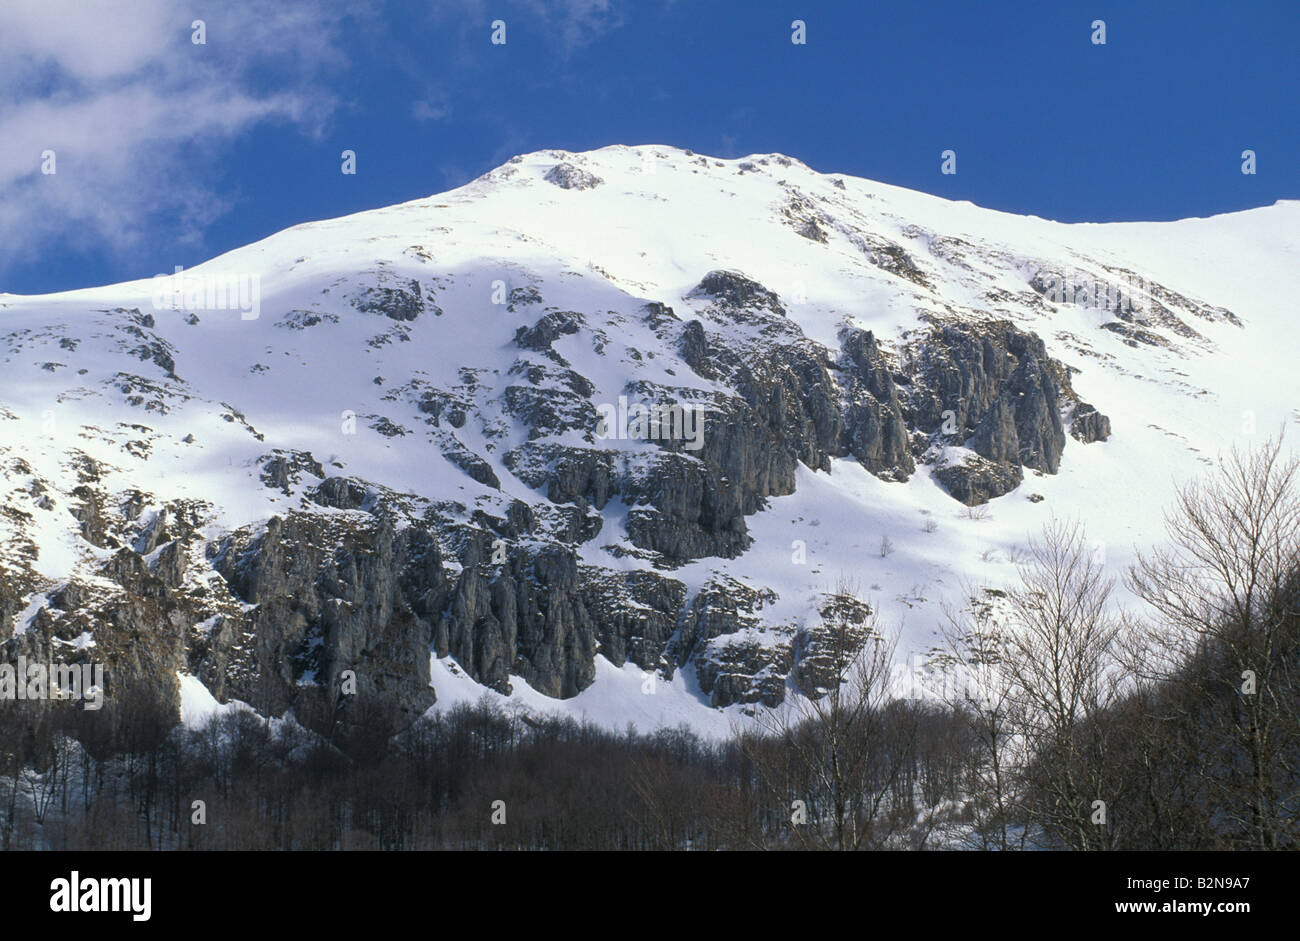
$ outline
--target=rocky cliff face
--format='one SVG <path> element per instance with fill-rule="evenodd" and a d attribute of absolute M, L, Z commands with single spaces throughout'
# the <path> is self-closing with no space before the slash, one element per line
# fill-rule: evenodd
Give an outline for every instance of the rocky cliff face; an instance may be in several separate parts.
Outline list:
<path fill-rule="evenodd" d="M 86 543 L 117 551 L 99 572 L 115 589 L 69 581 L 6 651 L 43 655 L 85 630 L 94 633 L 115 682 L 169 688 L 168 677 L 182 670 L 198 677 L 219 700 L 242 699 L 265 711 L 325 715 L 346 711 L 349 694 L 384 702 L 409 721 L 435 702 L 428 656 L 451 657 L 475 680 L 506 694 L 513 675 L 550 697 L 573 697 L 595 679 L 595 654 L 669 676 L 688 663 L 712 705 L 782 702 L 789 678 L 807 692 L 827 688 L 815 627 L 763 622 L 775 594 L 728 578 L 694 591 L 664 573 L 624 572 L 582 563 L 577 548 L 603 534 L 602 512 L 613 498 L 626 504 L 625 537 L 661 570 L 706 557 L 735 558 L 750 546 L 746 519 L 774 497 L 794 493 L 796 465 L 828 473 L 833 459 L 853 459 L 882 480 L 905 481 L 926 460 L 957 500 L 976 505 L 1018 486 L 1024 467 L 1054 474 L 1063 456 L 1067 411 L 1080 441 L 1104 440 L 1109 420 L 1072 396 L 1066 368 L 1047 356 L 1042 340 L 1005 322 L 933 324 L 890 354 L 869 331 L 847 329 L 833 352 L 809 340 L 793 325 L 776 293 L 737 271 L 708 272 L 690 293 L 722 321 L 746 329 L 744 348 L 661 305 L 649 305 L 644 314 L 684 367 L 714 385 L 714 391 L 630 381 L 623 391 L 637 400 L 701 403 L 708 427 L 696 452 L 669 438 L 637 462 L 599 444 L 592 386 L 553 349 L 557 339 L 590 334 L 589 317 L 569 310 L 549 313 L 514 336 L 516 347 L 543 358 L 518 360 L 503 406 L 529 429 L 528 439 L 506 455 L 506 467 L 537 494 L 532 502 L 509 500 L 502 518 L 483 513 L 467 521 L 432 509 L 415 519 L 385 487 L 328 473 L 310 452 L 269 454 L 259 473 L 264 487 L 302 495 L 304 508 L 207 542 L 160 510 L 141 526 L 145 494 L 113 511 L 108 494 L 80 484 L 68 509 Z M 363 291 L 359 309 L 407 322 L 419 315 L 425 302 L 417 286 Z M 438 429 L 464 427 L 475 405 L 423 390 L 417 407 Z M 444 454 L 480 485 L 501 488 L 492 467 L 455 436 L 437 437 Z M 960 464 L 934 460 L 934 445 L 947 442 L 967 447 L 975 456 Z M 575 433 L 591 444 L 566 446 L 555 439 Z M 4 594 L 12 617 L 15 590 Z"/>
<path fill-rule="evenodd" d="M 1074 437 L 1084 443 L 1109 437 L 1109 419 L 1078 399 L 1070 386 L 1068 368 L 1048 356 L 1042 339 L 1005 321 L 977 324 L 936 324 L 911 339 L 908 351 L 909 362 L 905 414 L 909 424 L 936 439 L 964 446 L 977 457 L 951 463 L 941 462 L 936 475 L 958 500 L 972 506 L 1007 493 L 1021 483 L 1024 467 L 1054 475 L 1059 468 L 1066 441 L 1064 415 L 1075 415 Z"/>

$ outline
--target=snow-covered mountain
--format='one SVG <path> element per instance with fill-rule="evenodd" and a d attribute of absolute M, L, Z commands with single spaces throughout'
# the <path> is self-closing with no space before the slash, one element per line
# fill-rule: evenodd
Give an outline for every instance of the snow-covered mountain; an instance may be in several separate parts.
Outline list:
<path fill-rule="evenodd" d="M 846 575 L 885 624 L 900 628 L 904 659 L 930 649 L 943 604 L 976 582 L 1009 582 L 1019 550 L 1050 516 L 1079 517 L 1116 574 L 1139 546 L 1155 541 L 1174 482 L 1200 472 L 1221 449 L 1297 421 L 1295 299 L 1300 293 L 1300 202 L 1173 223 L 1063 224 L 1007 214 L 811 168 L 778 154 L 723 161 L 672 148 L 616 146 L 585 154 L 550 151 L 517 157 L 469 185 L 424 200 L 293 228 L 174 276 L 36 298 L 0 294 L 0 656 L 108 662 L 109 694 L 141 682 L 167 691 L 190 717 L 238 700 L 268 712 L 333 710 L 350 669 L 362 700 L 389 703 L 409 716 L 489 692 L 540 710 L 582 713 L 608 724 L 678 724 L 721 733 L 737 715 L 822 686 L 820 611 Z"/>

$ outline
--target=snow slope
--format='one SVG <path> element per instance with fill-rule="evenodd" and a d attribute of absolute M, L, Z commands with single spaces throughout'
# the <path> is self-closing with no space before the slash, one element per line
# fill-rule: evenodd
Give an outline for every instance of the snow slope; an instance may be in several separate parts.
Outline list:
<path fill-rule="evenodd" d="M 550 151 L 525 155 L 457 190 L 392 207 L 295 227 L 189 270 L 191 279 L 258 278 L 259 316 L 247 320 L 237 311 L 156 307 L 154 279 L 38 297 L 0 294 L 0 464 L 7 479 L 0 529 L 0 565 L 26 559 L 44 591 L 92 571 L 111 554 L 82 540 L 66 507 L 77 481 L 77 452 L 105 466 L 113 490 L 205 502 L 211 536 L 299 507 L 300 496 L 261 485 L 262 460 L 275 449 L 309 451 L 329 468 L 422 500 L 499 508 L 507 498 L 540 499 L 501 459 L 528 431 L 498 407 L 517 355 L 510 338 L 551 310 L 580 311 L 610 342 L 598 350 L 584 333 L 557 338 L 553 349 L 595 386 L 592 402 L 614 402 L 631 378 L 710 391 L 710 381 L 672 370 L 637 310 L 656 300 L 725 332 L 691 290 L 710 269 L 736 269 L 777 293 L 802 334 L 834 349 L 843 326 L 861 327 L 898 350 L 926 315 L 1009 319 L 1042 337 L 1051 356 L 1075 368 L 1074 390 L 1112 420 L 1109 441 L 1067 447 L 1058 475 L 1028 475 L 1019 489 L 972 513 L 951 498 L 922 465 L 906 483 L 881 481 L 851 459 L 836 459 L 829 475 L 800 466 L 796 489 L 748 519 L 753 546 L 736 559 L 701 558 L 671 572 L 693 591 L 720 571 L 777 593 L 767 621 L 799 624 L 842 574 L 854 578 L 886 624 L 902 629 L 902 658 L 930 648 L 943 600 L 958 597 L 965 582 L 1003 583 L 1014 577 L 1013 554 L 1051 515 L 1080 517 L 1114 573 L 1161 533 L 1161 515 L 1176 482 L 1201 472 L 1222 448 L 1253 441 L 1299 420 L 1293 375 L 1300 348 L 1293 325 L 1300 288 L 1300 202 L 1172 223 L 1068 224 L 1012 215 L 860 179 L 822 174 L 780 154 L 721 161 L 668 147 L 615 147 L 583 154 Z M 517 681 L 513 698 L 529 708 L 568 711 L 614 725 L 688 724 L 721 735 L 739 709 L 711 710 L 687 668 L 648 691 L 641 669 L 600 660 L 595 683 L 571 700 L 551 700 Z M 1153 345 L 1102 327 L 1115 317 L 1097 306 L 1046 302 L 1026 286 L 1037 271 L 1071 269 L 1131 282 L 1119 269 L 1175 294 L 1165 305 L 1195 332 L 1160 331 Z M 501 489 L 477 482 L 442 455 L 413 401 L 422 386 L 462 390 L 476 415 L 456 435 L 490 464 Z M 366 291 L 416 281 L 440 312 L 408 322 L 359 312 Z M 439 708 L 484 693 L 454 662 L 432 657 Z M 604 538 L 581 545 L 582 560 L 612 568 L 648 567 L 636 553 L 611 555 Z M 888 245 L 904 246 L 921 277 L 900 276 L 879 254 Z M 186 677 L 187 711 L 215 709 Z M 605 508 L 605 532 L 616 532 L 624 509 L 615 501 Z M 36 590 L 26 600 L 28 621 L 45 600 Z M 654 444 L 622 441 L 620 449 L 652 453 Z M 1198 305 L 1236 317 L 1196 316 Z"/>

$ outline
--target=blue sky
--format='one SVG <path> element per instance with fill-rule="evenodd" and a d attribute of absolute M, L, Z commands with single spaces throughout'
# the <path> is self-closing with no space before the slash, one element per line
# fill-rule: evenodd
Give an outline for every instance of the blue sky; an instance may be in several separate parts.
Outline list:
<path fill-rule="evenodd" d="M 405 201 L 459 185 L 521 152 L 550 148 L 584 150 L 615 143 L 662 143 L 723 157 L 782 151 L 821 171 L 853 174 L 998 209 L 1069 221 L 1172 219 L 1250 208 L 1300 196 L 1300 4 L 1294 0 L 1227 2 L 976 2 L 895 3 L 744 0 L 351 0 L 195 0 L 103 0 L 99 6 L 65 0 L 6 0 L 0 8 L 0 292 L 37 293 L 127 280 L 190 265 L 298 223 Z M 339 173 L 343 149 L 357 152 L 357 175 Z M 957 175 L 940 174 L 940 153 L 957 152 Z M 490 44 L 491 21 L 507 22 L 506 45 Z M 807 45 L 790 43 L 792 20 L 807 23 Z M 1257 174 L 1241 174 L 1241 152 L 1257 153 Z M 205 20 L 207 44 L 191 42 L 194 18 Z M 38 172 L 46 149 L 56 152 L 56 174 Z M 1106 21 L 1106 45 L 1090 42 L 1096 19 Z"/>

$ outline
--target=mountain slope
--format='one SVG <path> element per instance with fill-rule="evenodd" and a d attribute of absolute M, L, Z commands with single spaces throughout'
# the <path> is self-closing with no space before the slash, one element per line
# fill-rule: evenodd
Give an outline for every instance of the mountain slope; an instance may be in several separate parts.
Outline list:
<path fill-rule="evenodd" d="M 146 683 L 197 711 L 231 699 L 316 717 L 351 708 L 344 671 L 355 671 L 360 697 L 413 715 L 491 690 L 535 708 L 582 711 L 603 722 L 678 723 L 723 732 L 734 713 L 824 686 L 819 615 L 842 574 L 852 577 L 884 623 L 901 625 L 904 656 L 927 651 L 944 602 L 970 582 L 1013 578 L 1016 550 L 1051 514 L 1081 517 L 1115 571 L 1156 535 L 1174 480 L 1196 473 L 1223 447 L 1295 421 L 1291 316 L 1300 283 L 1300 203 L 1172 223 L 1066 225 L 1000 213 L 854 178 L 820 174 L 780 154 L 722 161 L 664 147 L 613 147 L 586 154 L 544 152 L 517 158 L 465 187 L 428 199 L 291 229 L 187 271 L 179 299 L 171 282 L 144 281 L 44 297 L 0 296 L 4 367 L 0 390 L 0 641 L 7 656 L 107 660 L 110 690 Z M 636 406 L 657 407 L 668 429 L 637 425 Z M 214 295 L 243 286 L 245 307 Z"/>

